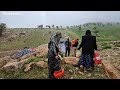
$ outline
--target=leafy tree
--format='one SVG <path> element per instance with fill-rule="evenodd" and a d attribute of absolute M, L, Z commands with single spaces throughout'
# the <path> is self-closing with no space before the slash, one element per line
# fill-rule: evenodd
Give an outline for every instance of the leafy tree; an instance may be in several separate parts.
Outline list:
<path fill-rule="evenodd" d="M 3 32 L 5 31 L 7 27 L 5 23 L 0 23 L 0 37 L 1 37 Z"/>

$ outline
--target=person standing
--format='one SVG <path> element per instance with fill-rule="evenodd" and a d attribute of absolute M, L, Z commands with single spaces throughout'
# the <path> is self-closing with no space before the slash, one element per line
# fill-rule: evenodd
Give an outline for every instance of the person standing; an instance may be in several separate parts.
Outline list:
<path fill-rule="evenodd" d="M 68 53 L 68 57 L 70 55 L 70 51 L 71 43 L 69 40 L 69 37 L 67 37 L 67 40 L 65 42 L 65 57 L 66 57 Z"/>
<path fill-rule="evenodd" d="M 84 71 L 85 67 L 87 72 L 88 71 L 90 70 L 91 72 L 91 68 L 93 71 L 94 67 L 94 59 L 93 61 L 94 55 L 94 50 L 97 50 L 96 39 L 96 37 L 91 35 L 91 31 L 89 30 L 87 30 L 85 36 L 82 36 L 82 40 L 80 45 L 78 49 L 79 51 L 82 47 L 82 54 L 79 60 L 78 64 L 74 65 L 75 66 L 80 67 L 82 65 L 83 66 L 82 70 Z"/>
<path fill-rule="evenodd" d="M 72 40 L 71 44 L 72 43 L 73 54 L 73 57 L 76 57 L 76 52 L 78 44 L 78 39 L 79 41 L 78 37 L 77 39 Z"/>
<path fill-rule="evenodd" d="M 48 46 L 48 78 L 51 79 L 56 79 L 54 75 L 54 72 L 57 71 L 61 70 L 60 60 L 59 53 L 60 53 L 58 45 L 61 38 L 62 38 L 62 34 L 57 32 L 57 33 L 52 34 L 49 41 Z"/>

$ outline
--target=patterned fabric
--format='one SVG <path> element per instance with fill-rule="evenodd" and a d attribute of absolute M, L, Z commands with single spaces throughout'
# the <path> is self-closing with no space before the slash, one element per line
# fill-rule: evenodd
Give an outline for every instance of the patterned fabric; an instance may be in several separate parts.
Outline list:
<path fill-rule="evenodd" d="M 34 51 L 27 49 L 22 49 L 22 50 L 14 54 L 15 55 L 15 59 L 16 57 L 17 59 L 27 54 L 34 53 Z"/>
<path fill-rule="evenodd" d="M 86 55 L 82 54 L 80 60 L 79 61 L 79 65 L 84 65 L 82 66 L 87 68 L 87 69 L 95 66 L 94 65 L 93 55 L 87 54 Z"/>

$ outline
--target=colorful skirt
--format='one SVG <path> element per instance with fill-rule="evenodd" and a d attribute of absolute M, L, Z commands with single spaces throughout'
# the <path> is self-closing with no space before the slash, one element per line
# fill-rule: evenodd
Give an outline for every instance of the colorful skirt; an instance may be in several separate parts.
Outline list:
<path fill-rule="evenodd" d="M 95 66 L 94 65 L 93 55 L 87 54 L 84 55 L 83 53 L 81 56 L 78 64 L 84 66 L 82 67 L 86 67 L 87 69 Z"/>

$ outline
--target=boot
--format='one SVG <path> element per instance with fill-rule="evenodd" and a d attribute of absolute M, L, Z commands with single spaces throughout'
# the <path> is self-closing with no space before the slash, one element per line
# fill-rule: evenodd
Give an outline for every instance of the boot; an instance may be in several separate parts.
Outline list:
<path fill-rule="evenodd" d="M 81 72 L 84 72 L 84 67 L 79 67 Z"/>
<path fill-rule="evenodd" d="M 78 64 L 76 64 L 72 66 L 76 67 L 80 67 L 80 65 Z"/>
<path fill-rule="evenodd" d="M 93 67 L 90 69 L 95 70 L 95 68 Z"/>

